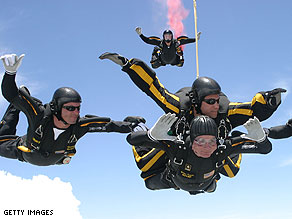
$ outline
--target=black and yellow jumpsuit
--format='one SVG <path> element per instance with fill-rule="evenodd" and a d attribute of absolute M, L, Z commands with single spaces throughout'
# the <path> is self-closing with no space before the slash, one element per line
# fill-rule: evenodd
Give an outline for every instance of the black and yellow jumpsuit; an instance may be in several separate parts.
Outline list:
<path fill-rule="evenodd" d="M 213 186 L 217 175 L 222 165 L 221 166 L 222 161 L 232 154 L 247 153 L 253 153 L 268 154 L 272 149 L 272 145 L 267 137 L 260 143 L 244 139 L 240 137 L 235 137 L 225 140 L 224 144 L 226 148 L 219 148 L 208 158 L 202 158 L 197 156 L 193 151 L 191 146 L 192 144 L 188 137 L 184 144 L 172 141 L 159 141 L 151 139 L 146 131 L 141 131 L 137 132 L 134 132 L 127 136 L 127 141 L 133 145 L 151 147 L 165 151 L 165 152 L 169 158 L 166 169 L 159 177 L 160 183 L 157 183 L 151 187 L 147 187 L 153 190 L 166 189 L 170 188 L 181 189 L 190 192 L 190 194 L 195 194 L 206 191 L 209 192 L 213 192 L 217 188 Z"/>
<path fill-rule="evenodd" d="M 151 60 L 150 62 L 153 68 L 157 68 L 161 66 L 165 66 L 166 64 L 177 65 L 178 67 L 182 67 L 184 63 L 183 52 L 180 46 L 183 45 L 190 43 L 193 43 L 197 40 L 194 38 L 189 38 L 185 36 L 181 36 L 176 39 L 172 40 L 170 45 L 168 46 L 165 42 L 165 41 L 155 36 L 147 37 L 142 34 L 141 33 L 140 37 L 145 43 L 153 45 L 157 45 L 156 46 L 153 51 Z"/>
<path fill-rule="evenodd" d="M 220 107 L 218 116 L 215 120 L 218 127 L 218 133 L 225 132 L 225 138 L 232 129 L 245 123 L 250 118 L 256 116 L 261 122 L 271 116 L 278 106 L 270 106 L 268 103 L 268 92 L 259 92 L 254 96 L 250 102 L 229 102 L 224 95 L 220 95 Z M 175 95 L 168 91 L 161 83 L 157 77 L 155 72 L 145 63 L 138 59 L 131 59 L 127 65 L 122 68 L 130 77 L 137 87 L 143 91 L 159 105 L 165 113 L 171 112 L 177 114 L 179 118 L 181 113 L 181 105 L 183 105 L 182 95 Z M 168 157 L 165 153 L 165 151 L 154 148 L 147 148 L 133 147 L 133 151 L 137 166 L 142 171 L 141 176 L 144 179 L 147 187 L 147 181 L 153 176 L 160 173 L 163 171 L 168 160 Z M 241 154 L 232 159 L 229 156 L 224 162 L 226 163 L 220 173 L 221 173 L 229 177 L 234 177 L 237 173 L 239 171 L 241 159 Z M 189 123 L 193 117 L 192 109 L 187 112 L 187 123 Z M 186 93 L 192 89 L 188 87 L 181 89 Z"/>
<path fill-rule="evenodd" d="M 64 164 L 69 162 L 71 158 L 76 152 L 75 146 L 78 140 L 84 135 L 89 132 L 110 132 L 129 133 L 132 129 L 132 122 L 126 122 L 112 121 L 110 118 L 93 116 L 80 118 L 78 122 L 65 130 L 55 139 L 53 117 L 48 104 L 43 105 L 40 101 L 32 97 L 26 92 L 16 87 L 15 80 L 15 75 L 11 75 L 5 74 L 2 83 L 2 91 L 3 95 L 10 103 L 10 104 L 0 124 L 0 156 L 27 162 L 35 165 L 44 166 L 59 164 Z M 27 134 L 23 136 L 16 136 L 16 127 L 18 119 L 19 111 L 24 112 L 27 118 L 29 126 L 28 127 Z M 18 148 L 20 146 L 38 148 L 29 152 L 24 152 Z"/>

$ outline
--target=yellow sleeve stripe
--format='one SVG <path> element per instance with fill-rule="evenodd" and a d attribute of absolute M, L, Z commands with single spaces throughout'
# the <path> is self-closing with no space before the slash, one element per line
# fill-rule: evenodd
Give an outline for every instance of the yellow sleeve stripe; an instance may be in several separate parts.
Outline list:
<path fill-rule="evenodd" d="M 157 174 L 153 174 L 144 178 L 144 181 L 147 180 L 147 179 L 152 177 L 156 175 Z"/>
<path fill-rule="evenodd" d="M 162 40 L 160 38 L 156 37 L 149 37 L 149 39 Z"/>
<path fill-rule="evenodd" d="M 143 69 L 143 68 L 137 65 L 132 65 L 130 68 L 134 70 L 140 77 L 142 79 L 151 87 L 149 89 L 154 96 L 169 109 L 176 113 L 179 113 L 179 108 L 178 108 L 171 104 L 166 101 L 165 97 L 161 95 L 161 94 L 153 84 L 153 80 Z M 179 98 L 174 95 L 172 95 L 167 92 L 165 92 L 175 99 L 179 101 Z M 157 79 L 160 85 L 160 86 L 164 88 L 162 84 L 160 83 L 158 79 Z"/>
<path fill-rule="evenodd" d="M 240 168 L 241 161 L 242 159 L 242 154 L 239 154 L 239 157 L 236 164 L 234 165 L 238 168 Z"/>
<path fill-rule="evenodd" d="M 15 140 L 17 138 L 11 138 L 9 139 L 1 139 L 0 142 L 5 141 L 11 140 Z"/>
<path fill-rule="evenodd" d="M 256 104 L 254 103 L 257 102 L 258 102 L 262 104 L 266 104 L 266 102 L 262 94 L 259 93 L 258 92 L 252 100 L 252 105 Z"/>
<path fill-rule="evenodd" d="M 236 146 L 243 143 L 244 142 L 255 142 L 251 140 L 245 140 L 247 141 L 243 141 L 233 144 L 232 143 L 232 147 Z"/>
<path fill-rule="evenodd" d="M 38 115 L 35 109 L 30 102 L 31 101 L 29 101 L 23 96 L 22 96 L 28 103 L 31 107 L 33 111 L 35 114 L 36 115 Z"/>
<path fill-rule="evenodd" d="M 105 122 L 101 121 L 99 122 L 91 122 L 85 123 L 79 126 L 83 127 L 86 126 L 87 126 L 91 124 L 105 124 L 109 122 Z"/>
<path fill-rule="evenodd" d="M 141 170 L 143 172 L 144 172 L 150 169 L 153 165 L 165 152 L 166 151 L 160 150 Z M 141 157 L 139 155 L 136 151 L 135 147 L 134 146 L 132 147 L 134 154 L 134 155 L 136 162 L 138 162 L 143 158 L 144 158 L 154 151 L 156 149 L 154 148 L 146 154 Z"/>
<path fill-rule="evenodd" d="M 223 167 L 226 172 L 230 178 L 234 177 L 234 175 L 232 171 L 228 165 L 224 165 Z"/>
<path fill-rule="evenodd" d="M 146 154 L 141 157 L 141 155 L 140 157 L 136 150 L 134 146 L 132 146 L 132 148 L 136 162 L 140 162 L 140 160 L 144 158 L 150 154 L 156 149 L 154 148 L 151 150 Z"/>
<path fill-rule="evenodd" d="M 249 109 L 232 109 L 228 110 L 228 116 L 236 114 L 240 114 L 245 115 L 252 116 L 253 112 L 253 110 Z"/>
<path fill-rule="evenodd" d="M 145 166 L 140 170 L 143 172 L 144 172 L 150 169 L 153 165 L 165 152 L 165 151 L 160 150 Z"/>
<path fill-rule="evenodd" d="M 39 141 L 33 137 L 32 140 L 37 143 L 40 144 L 40 141 Z"/>
<path fill-rule="evenodd" d="M 250 102 L 230 102 L 229 105 L 237 106 L 240 105 L 249 105 L 252 103 Z"/>

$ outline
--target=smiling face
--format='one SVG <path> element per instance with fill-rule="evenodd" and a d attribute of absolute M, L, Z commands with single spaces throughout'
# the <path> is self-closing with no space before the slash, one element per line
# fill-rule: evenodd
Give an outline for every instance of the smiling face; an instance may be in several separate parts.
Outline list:
<path fill-rule="evenodd" d="M 215 136 L 209 135 L 203 135 L 196 137 L 194 141 L 193 140 L 192 148 L 193 152 L 199 157 L 205 158 L 209 158 L 212 154 L 217 148 L 217 144 Z"/>

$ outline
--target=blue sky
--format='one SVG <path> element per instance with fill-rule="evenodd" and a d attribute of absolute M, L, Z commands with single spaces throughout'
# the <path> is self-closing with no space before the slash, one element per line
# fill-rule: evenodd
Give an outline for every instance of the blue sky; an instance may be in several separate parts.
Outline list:
<path fill-rule="evenodd" d="M 60 218 L 59 211 L 71 209 L 60 204 L 54 205 L 56 199 L 65 200 L 77 211 L 76 218 L 81 218 L 131 219 L 166 218 L 206 219 L 213 218 L 226 219 L 233 218 L 237 219 L 248 218 L 254 219 L 291 218 L 292 191 L 291 184 L 292 151 L 291 139 L 273 140 L 273 151 L 267 155 L 244 155 L 240 172 L 235 178 L 223 178 L 219 181 L 216 193 L 191 196 L 182 191 L 151 191 L 146 189 L 135 164 L 131 149 L 125 140 L 126 134 L 109 133 L 87 134 L 77 144 L 77 153 L 69 165 L 45 167 L 39 167 L 0 157 L 0 169 L 26 182 L 43 175 L 47 176 L 46 181 L 52 184 L 57 180 L 56 187 L 38 183 L 31 185 L 31 196 L 24 191 L 15 190 L 14 184 L 7 184 L 8 175 L 1 177 L 1 193 L 11 190 L 11 195 L 0 196 L 1 205 L 0 214 L 1 218 L 13 218 L 2 214 L 4 209 L 21 209 L 25 207 L 19 202 L 6 202 L 6 196 L 30 202 L 33 206 L 24 206 L 30 210 L 34 206 L 46 209 L 53 208 L 57 214 L 47 218 Z M 153 125 L 157 119 L 163 112 L 151 99 L 137 89 L 120 67 L 107 60 L 101 61 L 97 56 L 107 51 L 120 53 L 129 58 L 136 57 L 149 63 L 153 46 L 145 44 L 135 32 L 135 27 L 140 26 L 146 36 L 154 35 L 159 36 L 168 28 L 166 0 L 150 0 L 142 1 L 132 0 L 118 1 L 114 0 L 100 1 L 55 0 L 47 1 L 28 0 L 24 1 L 1 1 L 0 26 L 0 56 L 7 53 L 26 54 L 17 75 L 17 85 L 25 84 L 31 91 L 32 95 L 37 97 L 45 103 L 49 102 L 54 91 L 61 86 L 70 86 L 79 91 L 83 98 L 81 114 L 93 114 L 110 117 L 114 120 L 121 120 L 129 115 L 139 115 L 145 117 L 149 126 Z M 217 80 L 231 101 L 249 101 L 259 91 L 270 90 L 277 87 L 283 87 L 288 90 L 281 105 L 271 118 L 261 124 L 266 127 L 284 124 L 291 117 L 292 47 L 291 40 L 292 2 L 288 0 L 274 1 L 253 0 L 239 1 L 223 0 L 219 1 L 197 0 L 198 28 L 202 33 L 199 43 L 199 62 L 200 76 L 208 76 Z M 190 86 L 196 77 L 195 44 L 185 45 L 185 63 L 182 68 L 167 66 L 156 70 L 160 80 L 170 92 L 174 92 L 185 86 Z M 183 21 L 186 34 L 193 38 L 195 34 L 193 8 L 193 0 L 183 0 L 184 7 L 189 11 L 188 17 Z M 18 130 L 19 135 L 25 134 L 27 120 L 22 115 Z M 0 111 L 2 116 L 8 104 L 1 95 L 0 100 Z M 60 192 L 59 188 L 69 183 L 72 188 L 71 194 Z M 39 193 L 38 186 L 45 187 L 46 193 Z M 4 70 L 0 64 L 1 78 Z"/>

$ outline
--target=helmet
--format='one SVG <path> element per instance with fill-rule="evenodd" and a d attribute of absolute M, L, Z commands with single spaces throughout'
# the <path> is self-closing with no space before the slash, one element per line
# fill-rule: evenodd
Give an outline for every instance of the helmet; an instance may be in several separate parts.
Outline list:
<path fill-rule="evenodd" d="M 82 102 L 81 97 L 77 91 L 72 88 L 68 87 L 61 87 L 54 92 L 52 100 L 50 103 L 50 105 L 52 112 L 56 115 L 59 120 L 62 120 L 61 115 L 61 111 L 63 104 L 70 102 L 77 102 L 81 103 Z"/>
<path fill-rule="evenodd" d="M 208 77 L 200 77 L 196 79 L 192 85 L 192 88 L 190 93 L 189 94 L 190 99 L 192 103 L 193 104 L 194 104 L 196 111 L 200 113 L 200 110 L 201 104 L 205 96 L 206 97 L 207 95 L 216 94 L 220 94 L 221 90 L 221 88 L 219 84 L 213 79 Z"/>
<path fill-rule="evenodd" d="M 212 118 L 209 117 L 204 115 L 200 115 L 200 116 L 195 117 L 192 121 L 190 125 L 190 134 L 191 142 L 193 142 L 196 137 L 202 135 L 211 135 L 217 137 L 217 132 L 218 134 L 217 127 L 217 126 L 215 122 Z"/>
<path fill-rule="evenodd" d="M 165 30 L 163 33 L 163 40 L 167 41 L 165 42 L 171 42 L 169 41 L 173 40 L 173 34 L 171 30 Z M 171 35 L 171 39 L 165 39 L 165 35 L 167 34 L 170 34 Z"/>

